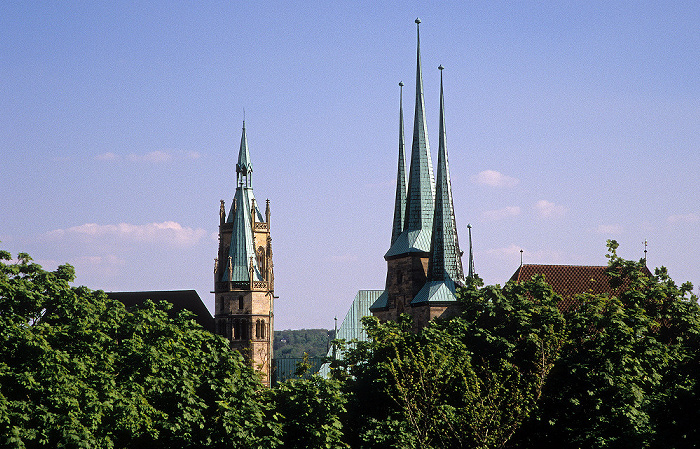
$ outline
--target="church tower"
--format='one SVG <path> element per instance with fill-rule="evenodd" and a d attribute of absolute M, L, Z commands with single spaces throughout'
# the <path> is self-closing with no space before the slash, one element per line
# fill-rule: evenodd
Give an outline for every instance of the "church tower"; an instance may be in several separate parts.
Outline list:
<path fill-rule="evenodd" d="M 233 348 L 238 349 L 257 371 L 261 374 L 263 383 L 269 387 L 272 361 L 274 280 L 270 231 L 270 211 L 269 200 L 266 201 L 265 216 L 261 214 L 255 199 L 252 186 L 252 171 L 244 121 L 236 171 L 237 185 L 233 202 L 227 215 L 223 199 L 220 205 L 219 246 L 214 272 L 215 282 L 215 311 L 216 333 L 229 339 Z"/>
<path fill-rule="evenodd" d="M 440 115 L 440 135 L 438 157 L 437 186 L 434 179 L 426 125 L 420 48 L 419 19 L 416 19 L 417 29 L 417 51 L 416 92 L 413 137 L 408 185 L 406 193 L 403 133 L 403 116 L 402 97 L 400 104 L 399 157 L 396 197 L 391 245 L 384 257 L 387 263 L 386 289 L 370 308 L 371 312 L 382 320 L 396 320 L 401 313 L 413 315 L 415 327 L 421 327 L 434 318 L 448 316 L 455 312 L 458 304 L 455 296 L 455 282 L 459 285 L 463 280 L 463 275 L 453 207 L 446 146 L 446 137 L 444 125 L 444 107 L 441 74 Z"/>

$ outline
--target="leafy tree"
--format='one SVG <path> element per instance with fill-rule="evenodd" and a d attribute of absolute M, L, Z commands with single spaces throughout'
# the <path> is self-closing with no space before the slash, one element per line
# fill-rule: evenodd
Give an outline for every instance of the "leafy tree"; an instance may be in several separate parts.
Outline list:
<path fill-rule="evenodd" d="M 380 324 L 376 318 L 365 318 L 364 322 L 371 340 L 349 351 L 347 361 L 351 378 L 348 382 L 351 412 L 349 428 L 359 430 L 348 437 L 353 446 L 380 447 L 500 447 L 506 442 L 535 405 L 548 374 L 565 340 L 564 320 L 556 307 L 556 297 L 549 286 L 539 278 L 520 285 L 510 284 L 503 289 L 496 287 L 479 288 L 478 283 L 472 283 L 460 293 L 465 309 L 461 316 L 445 321 L 437 321 L 417 333 L 411 331 L 410 317 L 404 316 L 398 321 Z"/>
<path fill-rule="evenodd" d="M 529 447 L 533 445 L 587 447 L 690 447 L 698 441 L 694 423 L 698 416 L 699 402 L 697 377 L 700 347 L 700 310 L 690 284 L 676 286 L 663 268 L 648 277 L 644 261 L 634 262 L 621 259 L 616 253 L 617 243 L 609 240 L 609 275 L 617 293 L 613 295 L 582 295 L 582 306 L 567 317 L 570 336 L 548 380 L 538 409 L 516 438 L 519 447 Z"/>
<path fill-rule="evenodd" d="M 143 308 L 128 312 L 120 302 L 108 300 L 103 292 L 68 285 L 74 279 L 74 269 L 68 265 L 61 266 L 54 272 L 45 271 L 26 254 L 19 254 L 17 263 L 4 263 L 12 257 L 3 250 L 0 254 L 0 445 L 10 447 L 275 447 L 278 443 L 279 426 L 263 394 L 259 379 L 236 352 L 230 350 L 226 341 L 203 330 L 185 312 L 173 321 L 166 315 L 167 303 L 155 304 L 148 301 Z"/>
<path fill-rule="evenodd" d="M 272 394 L 277 412 L 281 415 L 282 423 L 282 434 L 283 446 L 290 449 L 315 448 L 323 448 L 332 449 L 349 447 L 342 441 L 343 434 L 341 417 L 345 412 L 346 399 L 341 390 L 341 385 L 338 380 L 322 378 L 318 374 L 306 379 L 292 379 L 280 384 L 272 390 Z"/>

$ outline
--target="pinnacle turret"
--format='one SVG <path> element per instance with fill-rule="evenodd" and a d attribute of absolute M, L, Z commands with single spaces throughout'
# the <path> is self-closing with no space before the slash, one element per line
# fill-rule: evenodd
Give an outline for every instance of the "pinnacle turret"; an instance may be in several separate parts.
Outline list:
<path fill-rule="evenodd" d="M 404 144 L 405 140 L 404 135 L 404 121 L 403 116 L 402 93 L 404 83 L 400 81 L 400 113 L 399 136 L 399 151 L 397 175 L 396 194 L 395 202 L 394 219 L 391 241 L 392 245 L 404 230 L 406 210 L 406 178 L 405 155 Z"/>
<path fill-rule="evenodd" d="M 246 134 L 245 121 L 243 121 L 243 126 L 240 146 L 237 165 L 236 163 L 237 181 L 240 184 L 245 176 L 249 186 L 251 182 L 252 166 L 248 149 L 247 138 Z"/>

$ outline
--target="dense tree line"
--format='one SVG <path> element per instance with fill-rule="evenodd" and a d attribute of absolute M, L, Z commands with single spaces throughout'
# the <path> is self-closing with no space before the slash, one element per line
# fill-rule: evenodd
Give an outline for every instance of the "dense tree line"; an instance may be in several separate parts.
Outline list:
<path fill-rule="evenodd" d="M 268 390 L 262 387 L 256 375 L 222 338 L 206 333 L 184 314 L 173 320 L 163 311 L 168 305 L 148 303 L 138 310 L 126 310 L 100 293 L 69 285 L 74 273 L 69 265 L 47 273 L 23 254 L 14 262 L 0 264 L 0 445 L 10 447 L 169 447 L 364 448 L 695 447 L 700 441 L 696 427 L 700 412 L 700 309 L 690 284 L 676 285 L 663 268 L 646 277 L 643 263 L 623 260 L 616 255 L 616 242 L 609 242 L 609 272 L 618 295 L 581 295 L 578 309 L 563 315 L 557 307 L 558 297 L 541 276 L 520 284 L 484 287 L 477 278 L 458 292 L 464 312 L 451 320 L 437 321 L 415 333 L 408 317 L 387 324 L 370 317 L 363 319 L 370 339 L 351 346 L 344 361 L 333 361 L 332 378 L 293 379 Z M 0 259 L 9 261 L 10 255 L 2 252 Z"/>
<path fill-rule="evenodd" d="M 273 350 L 275 358 L 303 358 L 305 354 L 309 357 L 325 357 L 328 351 L 330 343 L 334 337 L 334 331 L 323 329 L 300 329 L 296 330 L 283 330 L 274 332 Z"/>

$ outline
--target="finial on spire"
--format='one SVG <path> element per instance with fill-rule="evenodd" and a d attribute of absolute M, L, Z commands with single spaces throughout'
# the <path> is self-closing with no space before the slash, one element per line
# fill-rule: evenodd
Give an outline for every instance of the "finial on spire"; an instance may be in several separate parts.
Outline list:
<path fill-rule="evenodd" d="M 524 252 L 522 248 L 520 251 L 520 265 L 522 268 L 523 264 L 523 252 Z"/>
<path fill-rule="evenodd" d="M 405 86 L 404 85 L 404 84 L 401 80 L 399 83 L 400 88 L 401 87 Z"/>
<path fill-rule="evenodd" d="M 444 70 L 444 68 L 441 64 L 438 68 L 440 71 Z"/>
<path fill-rule="evenodd" d="M 645 238 L 644 245 L 644 260 L 646 266 L 647 256 L 647 241 Z"/>

